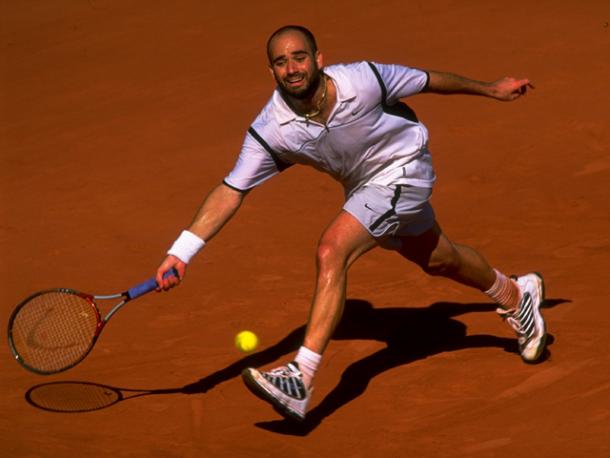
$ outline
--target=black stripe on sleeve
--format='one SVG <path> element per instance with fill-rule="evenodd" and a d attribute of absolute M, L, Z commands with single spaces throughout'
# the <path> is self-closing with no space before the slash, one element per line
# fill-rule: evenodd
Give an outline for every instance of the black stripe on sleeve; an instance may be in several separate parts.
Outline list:
<path fill-rule="evenodd" d="M 392 105 L 387 104 L 387 89 L 383 80 L 378 70 L 374 64 L 370 62 L 367 62 L 375 76 L 381 88 L 381 104 L 382 108 L 385 113 L 403 118 L 415 123 L 419 122 L 416 113 L 405 103 L 400 101 Z M 427 78 L 426 87 L 428 83 L 429 76 L 426 72 Z"/>
<path fill-rule="evenodd" d="M 381 98 L 383 107 L 387 105 L 386 96 L 387 98 L 387 90 L 385 85 L 378 70 L 374 64 L 370 62 L 367 62 L 374 74 L 379 84 L 380 85 L 382 98 Z"/>
<path fill-rule="evenodd" d="M 293 165 L 293 164 L 283 162 L 278 155 L 269 145 L 258 133 L 253 127 L 249 127 L 248 131 L 263 147 L 270 155 L 274 162 L 277 168 L 280 172 Z"/>
<path fill-rule="evenodd" d="M 426 81 L 424 87 L 423 87 L 421 92 L 427 92 L 429 91 L 430 75 L 428 71 L 422 70 L 426 75 Z"/>

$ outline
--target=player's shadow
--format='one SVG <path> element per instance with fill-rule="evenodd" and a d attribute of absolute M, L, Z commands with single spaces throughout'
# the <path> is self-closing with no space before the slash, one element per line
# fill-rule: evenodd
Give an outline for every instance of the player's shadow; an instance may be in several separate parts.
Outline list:
<path fill-rule="evenodd" d="M 424 308 L 375 308 L 367 301 L 348 298 L 342 319 L 333 336 L 333 340 L 373 340 L 387 343 L 386 347 L 352 364 L 344 371 L 338 384 L 324 399 L 308 413 L 305 422 L 297 423 L 287 420 L 282 420 L 257 423 L 258 427 L 279 433 L 295 435 L 308 435 L 327 417 L 344 405 L 363 394 L 371 380 L 382 372 L 439 353 L 477 347 L 496 347 L 508 352 L 519 354 L 515 337 L 500 337 L 488 335 L 467 335 L 466 326 L 453 317 L 472 312 L 494 312 L 496 305 L 487 303 L 436 303 Z M 305 325 L 294 330 L 278 343 L 266 349 L 239 360 L 227 367 L 183 388 L 184 392 L 199 393 L 208 391 L 217 384 L 237 376 L 247 367 L 259 367 L 275 362 L 280 358 L 297 350 L 303 341 Z M 545 307 L 553 307 L 569 300 L 551 299 L 546 301 Z M 547 349 L 541 361 L 547 359 L 550 353 Z M 548 344 L 553 343 L 553 337 L 548 335 Z"/>
<path fill-rule="evenodd" d="M 468 348 L 495 347 L 518 355 L 518 347 L 515 337 L 502 337 L 487 335 L 467 335 L 466 326 L 453 318 L 466 313 L 479 312 L 494 312 L 496 305 L 492 304 L 472 303 L 473 304 L 437 303 L 425 308 L 390 308 L 376 309 L 368 302 L 361 300 L 347 300 L 345 314 L 333 338 L 339 340 L 366 339 L 386 342 L 386 347 L 351 364 L 343 373 L 339 382 L 324 398 L 320 403 L 307 413 L 306 420 L 300 424 L 287 420 L 281 420 L 257 423 L 258 427 L 278 433 L 302 436 L 309 434 L 327 417 L 341 407 L 364 393 L 371 380 L 378 375 L 393 368 L 440 353 Z M 561 299 L 547 300 L 546 307 L 551 307 L 567 301 Z M 550 355 L 548 348 L 540 361 L 546 360 Z M 547 342 L 549 346 L 554 341 L 553 336 L 549 334 Z"/>

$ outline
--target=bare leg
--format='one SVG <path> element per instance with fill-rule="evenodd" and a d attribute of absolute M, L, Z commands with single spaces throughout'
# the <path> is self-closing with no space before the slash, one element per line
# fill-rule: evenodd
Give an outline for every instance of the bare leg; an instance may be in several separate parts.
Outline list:
<path fill-rule="evenodd" d="M 329 226 L 325 231 L 320 240 L 317 252 L 317 280 L 304 342 L 304 346 L 319 354 L 323 353 L 342 315 L 345 300 L 348 269 L 357 258 L 377 245 L 375 240 L 351 214 L 342 211 Z"/>
<path fill-rule="evenodd" d="M 435 223 L 434 227 L 420 236 L 401 238 L 402 246 L 399 251 L 402 256 L 418 264 L 423 270 L 432 275 L 444 276 L 465 285 L 477 288 L 482 291 L 486 291 L 493 285 L 495 278 L 495 273 L 483 256 L 470 247 L 453 243 L 444 235 L 439 225 Z"/>

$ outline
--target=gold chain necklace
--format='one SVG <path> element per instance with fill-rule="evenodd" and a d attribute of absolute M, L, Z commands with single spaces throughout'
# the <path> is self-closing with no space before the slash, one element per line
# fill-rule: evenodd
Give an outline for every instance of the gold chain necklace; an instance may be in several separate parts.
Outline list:
<path fill-rule="evenodd" d="M 309 124 L 309 121 L 320 114 L 322 110 L 322 106 L 324 103 L 326 99 L 327 95 L 327 78 L 325 74 L 321 74 L 323 75 L 324 85 L 323 92 L 321 97 L 319 101 L 316 105 L 316 109 L 311 112 L 304 115 L 307 124 Z"/>

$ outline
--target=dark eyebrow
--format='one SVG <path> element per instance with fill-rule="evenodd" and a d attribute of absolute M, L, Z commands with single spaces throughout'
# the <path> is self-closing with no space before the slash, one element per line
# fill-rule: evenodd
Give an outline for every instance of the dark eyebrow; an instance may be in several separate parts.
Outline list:
<path fill-rule="evenodd" d="M 305 50 L 298 50 L 293 52 L 292 51 L 291 55 L 296 57 L 306 55 L 309 53 Z M 287 57 L 283 54 L 273 59 L 272 63 L 274 63 L 274 64 L 279 61 L 286 58 Z"/>

